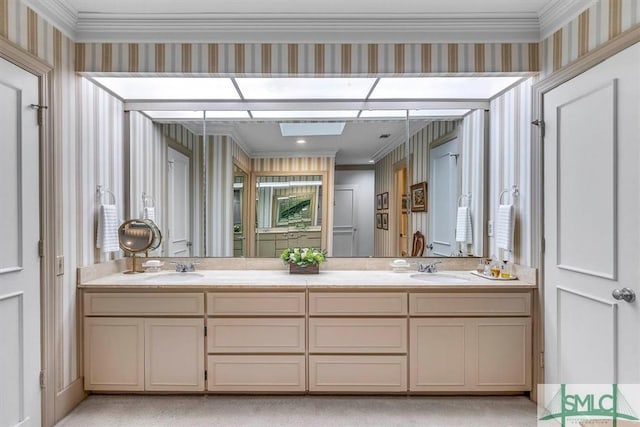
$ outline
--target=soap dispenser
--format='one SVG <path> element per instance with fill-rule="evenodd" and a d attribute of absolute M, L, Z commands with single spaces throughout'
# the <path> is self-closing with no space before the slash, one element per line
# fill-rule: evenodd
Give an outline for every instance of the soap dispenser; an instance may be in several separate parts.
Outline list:
<path fill-rule="evenodd" d="M 512 274 L 511 269 L 511 264 L 507 261 L 509 260 L 503 260 L 503 264 L 501 265 L 500 272 L 500 278 L 505 279 L 510 279 Z"/>

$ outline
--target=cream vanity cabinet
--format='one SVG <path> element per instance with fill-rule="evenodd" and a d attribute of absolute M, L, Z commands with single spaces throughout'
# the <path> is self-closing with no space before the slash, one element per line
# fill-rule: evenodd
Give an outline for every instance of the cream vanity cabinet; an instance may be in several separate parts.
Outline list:
<path fill-rule="evenodd" d="M 411 293 L 409 297 L 410 323 L 410 392 L 517 392 L 530 391 L 532 386 L 531 357 L 532 347 L 531 296 L 529 292 L 491 293 L 487 292 L 467 292 L 463 293 Z"/>
<path fill-rule="evenodd" d="M 105 391 L 204 391 L 205 378 L 204 357 L 204 293 L 98 293 L 86 292 L 84 296 L 84 377 L 86 390 Z"/>
<path fill-rule="evenodd" d="M 354 292 L 309 292 L 309 392 L 369 392 L 374 393 L 407 392 L 407 294 L 402 292 L 377 293 L 373 292 L 360 293 Z"/>
<path fill-rule="evenodd" d="M 207 334 L 208 390 L 214 392 L 306 392 L 306 292 L 272 292 L 211 292 L 207 294 Z"/>

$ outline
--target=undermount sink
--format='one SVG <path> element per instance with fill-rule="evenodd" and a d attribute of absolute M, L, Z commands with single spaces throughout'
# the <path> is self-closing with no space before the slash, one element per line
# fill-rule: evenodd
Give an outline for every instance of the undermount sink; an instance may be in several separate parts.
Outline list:
<path fill-rule="evenodd" d="M 195 272 L 172 272 L 168 273 L 164 273 L 147 277 L 145 280 L 150 281 L 154 281 L 166 283 L 174 283 L 187 282 L 200 279 L 204 277 L 204 274 L 199 273 Z"/>
<path fill-rule="evenodd" d="M 410 278 L 421 281 L 434 284 L 458 284 L 469 283 L 470 280 L 455 275 L 444 273 L 418 273 L 410 275 Z"/>

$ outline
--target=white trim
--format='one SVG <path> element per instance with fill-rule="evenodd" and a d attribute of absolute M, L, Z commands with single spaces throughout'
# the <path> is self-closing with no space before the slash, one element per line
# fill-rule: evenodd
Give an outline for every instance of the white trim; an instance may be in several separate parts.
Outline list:
<path fill-rule="evenodd" d="M 452 43 L 495 42 L 537 42 L 539 38 L 538 16 L 534 13 L 491 14 L 487 13 L 415 14 L 397 14 L 393 15 L 377 13 L 343 14 L 286 14 L 282 13 L 264 14 L 249 13 L 219 14 L 212 13 L 194 14 L 177 14 L 159 13 L 133 16 L 119 13 L 81 13 L 77 16 L 77 41 L 84 42 L 210 42 L 214 40 L 219 43 L 268 43 L 291 42 L 301 43 L 324 42 L 375 43 L 394 43 L 447 42 Z"/>
<path fill-rule="evenodd" d="M 267 153 L 255 153 L 251 154 L 251 158 L 296 158 L 319 157 L 328 157 L 335 158 L 337 151 L 314 151 L 298 153 L 290 152 L 278 152 L 270 151 Z M 283 173 L 284 176 L 288 173 Z"/>
<path fill-rule="evenodd" d="M 597 0 L 550 0 L 539 12 L 540 41 L 550 37 L 556 31 L 564 26 L 577 17 L 586 9 L 597 3 Z"/>

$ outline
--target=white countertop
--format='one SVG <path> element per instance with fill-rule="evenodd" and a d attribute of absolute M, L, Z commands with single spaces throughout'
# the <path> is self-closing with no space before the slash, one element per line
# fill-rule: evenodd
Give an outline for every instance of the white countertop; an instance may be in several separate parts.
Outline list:
<path fill-rule="evenodd" d="M 351 288 L 366 289 L 442 289 L 451 290 L 474 289 L 526 289 L 535 288 L 535 285 L 517 280 L 493 280 L 476 276 L 467 271 L 443 271 L 436 273 L 422 273 L 420 277 L 427 281 L 412 277 L 419 273 L 414 271 L 399 273 L 391 271 L 364 270 L 352 271 L 322 271 L 318 274 L 303 275 L 297 274 L 289 274 L 288 270 L 203 270 L 192 273 L 179 273 L 167 270 L 155 273 L 125 274 L 121 273 L 113 274 L 94 280 L 79 284 L 79 288 L 92 289 L 117 289 L 130 288 L 147 289 L 162 288 L 173 289 L 206 288 L 236 288 L 249 289 L 253 288 L 288 289 L 316 289 L 331 288 L 347 289 Z"/>

